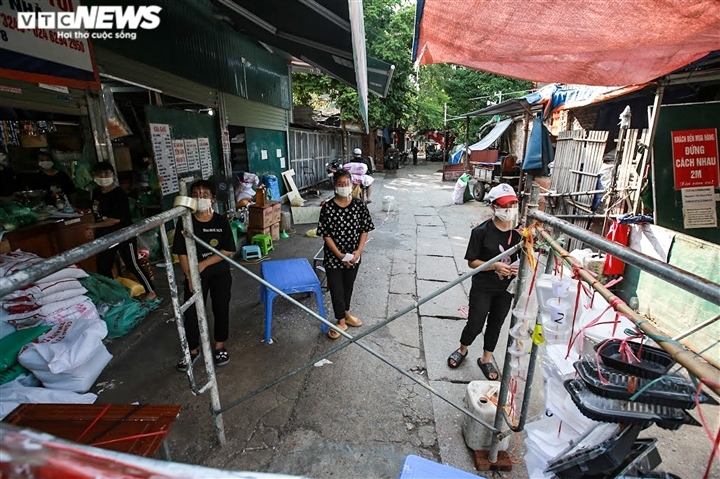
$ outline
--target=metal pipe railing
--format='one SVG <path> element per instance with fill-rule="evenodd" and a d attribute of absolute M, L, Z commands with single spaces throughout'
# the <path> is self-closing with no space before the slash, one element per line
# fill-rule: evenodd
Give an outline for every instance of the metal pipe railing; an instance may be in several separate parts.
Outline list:
<path fill-rule="evenodd" d="M 641 316 L 601 284 L 597 280 L 589 271 L 579 268 L 578 272 L 579 276 L 601 295 L 615 310 L 629 318 L 634 324 L 657 343 L 679 363 L 697 378 L 710 378 L 716 385 L 720 376 L 720 371 L 707 363 L 697 359 L 695 355 L 681 346 L 675 341 L 668 337 L 651 323 L 647 318 Z M 546 232 L 541 230 L 540 233 L 544 240 L 564 259 L 572 265 L 581 266 L 580 262 L 575 259 Z M 707 386 L 720 395 L 720 387 L 711 384 Z"/>
<path fill-rule="evenodd" d="M 180 206 L 151 217 L 122 229 L 39 262 L 32 264 L 25 269 L 0 279 L 0 297 L 31 284 L 36 281 L 106 250 L 114 245 L 135 237 L 142 233 L 183 215 L 189 209 Z"/>
<path fill-rule="evenodd" d="M 538 211 L 536 212 L 528 212 L 528 217 L 548 225 L 581 241 L 593 247 L 600 249 L 625 262 L 641 269 L 673 285 L 715 304 L 720 306 L 720 285 L 694 274 L 663 262 L 614 242 L 545 213 Z"/>
<path fill-rule="evenodd" d="M 219 407 L 214 409 L 214 414 L 218 415 L 276 384 L 309 367 L 353 342 L 403 375 L 424 388 L 493 432 L 499 434 L 499 429 L 488 424 L 467 409 L 441 394 L 428 384 L 415 377 L 367 345 L 359 342 L 360 338 L 365 336 L 383 325 L 387 324 L 389 319 L 363 333 L 353 336 L 340 329 L 335 325 L 262 278 L 253 273 L 233 259 L 223 255 L 215 248 L 193 234 L 187 234 L 196 242 L 216 254 L 220 254 L 221 258 L 244 273 L 298 307 L 326 325 L 339 333 L 349 341 L 347 342 L 306 363 L 306 364 L 277 380 L 228 404 L 221 409 Z M 522 247 L 523 243 L 520 243 L 484 263 L 479 267 L 463 275 L 439 290 L 416 302 L 402 314 L 395 313 L 396 319 L 438 295 L 468 278 L 486 269 L 496 262 L 515 253 Z"/>

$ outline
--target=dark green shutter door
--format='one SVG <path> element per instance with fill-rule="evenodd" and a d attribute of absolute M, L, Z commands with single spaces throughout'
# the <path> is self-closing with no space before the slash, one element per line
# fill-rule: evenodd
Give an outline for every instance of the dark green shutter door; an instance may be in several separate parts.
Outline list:
<path fill-rule="evenodd" d="M 234 95 L 224 94 L 225 105 L 228 124 L 232 125 L 250 127 L 269 130 L 286 131 L 288 126 L 287 117 L 287 110 L 262 103 L 251 101 Z"/>
<path fill-rule="evenodd" d="M 2 78 L 0 84 L 5 88 L 0 88 L 0 105 L 13 108 L 80 116 L 87 114 L 85 91 L 70 88 L 68 93 L 54 91 L 39 87 L 37 83 L 31 83 Z"/>

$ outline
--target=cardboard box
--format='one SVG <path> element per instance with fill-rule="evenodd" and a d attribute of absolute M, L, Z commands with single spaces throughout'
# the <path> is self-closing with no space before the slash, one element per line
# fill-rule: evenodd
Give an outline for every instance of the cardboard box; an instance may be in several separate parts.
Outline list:
<path fill-rule="evenodd" d="M 40 148 L 48 146 L 46 134 L 34 135 L 20 134 L 20 140 L 22 147 L 27 148 Z"/>
<path fill-rule="evenodd" d="M 249 219 L 248 224 L 250 228 L 258 229 L 267 228 L 276 223 L 279 223 L 281 218 L 280 209 L 280 202 L 272 202 L 263 206 L 253 205 L 249 206 Z"/>
<path fill-rule="evenodd" d="M 264 228 L 248 228 L 247 231 L 248 244 L 251 244 L 252 240 L 252 237 L 258 234 L 266 234 L 270 235 L 273 241 L 279 240 L 280 236 L 280 223 L 275 224 Z"/>
<path fill-rule="evenodd" d="M 118 172 L 128 171 L 132 171 L 132 160 L 129 148 L 124 146 L 113 146 L 113 153 L 116 167 Z"/>

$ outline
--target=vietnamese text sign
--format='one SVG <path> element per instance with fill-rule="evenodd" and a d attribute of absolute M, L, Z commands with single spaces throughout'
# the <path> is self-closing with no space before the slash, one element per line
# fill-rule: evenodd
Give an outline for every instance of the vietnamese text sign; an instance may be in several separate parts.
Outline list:
<path fill-rule="evenodd" d="M 29 5 L 39 8 L 45 14 L 67 14 L 66 10 L 73 10 L 72 2 L 59 2 L 47 0 L 37 0 L 33 2 L 15 1 L 0 1 L 0 76 L 25 81 L 42 83 L 77 88 L 98 88 L 98 84 L 87 38 L 69 38 L 60 34 L 58 30 L 37 28 L 22 28 L 18 21 L 18 15 Z"/>
<path fill-rule="evenodd" d="M 163 196 L 178 192 L 179 186 L 173 151 L 173 142 L 171 136 L 169 125 L 150 123 L 151 138 L 158 178 Z"/>
<path fill-rule="evenodd" d="M 717 128 L 706 128 L 702 129 L 675 131 L 671 132 L 675 189 L 707 186 L 720 187 L 720 173 L 718 155 Z"/>
<path fill-rule="evenodd" d="M 682 194 L 683 220 L 685 229 L 701 228 L 713 228 L 717 227 L 717 217 L 713 186 L 702 187 L 686 188 L 681 190 Z"/>
<path fill-rule="evenodd" d="M 189 171 L 194 171 L 201 170 L 200 158 L 198 148 L 198 139 L 186 139 L 184 140 L 188 166 Z"/>
<path fill-rule="evenodd" d="M 202 178 L 207 180 L 212 174 L 212 160 L 210 148 L 210 143 L 208 138 L 198 138 L 198 145 L 199 157 L 201 166 Z"/>
<path fill-rule="evenodd" d="M 178 175 L 188 173 L 188 166 L 185 151 L 184 140 L 173 140 L 172 144 L 175 160 Z"/>

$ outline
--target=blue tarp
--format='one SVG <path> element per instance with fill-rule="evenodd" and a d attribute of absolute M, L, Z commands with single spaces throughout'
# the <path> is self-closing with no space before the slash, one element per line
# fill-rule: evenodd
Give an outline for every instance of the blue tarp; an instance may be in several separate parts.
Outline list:
<path fill-rule="evenodd" d="M 532 131 L 529 138 L 525 157 L 522 166 L 522 170 L 533 170 L 537 176 L 547 176 L 549 172 L 548 164 L 554 160 L 554 154 L 548 129 L 543 125 L 541 117 L 534 120 Z"/>

